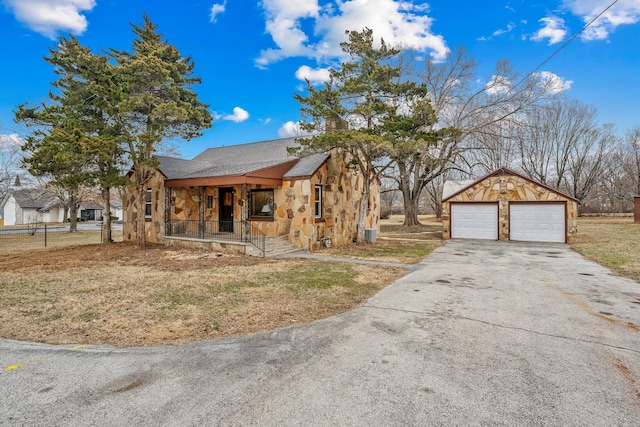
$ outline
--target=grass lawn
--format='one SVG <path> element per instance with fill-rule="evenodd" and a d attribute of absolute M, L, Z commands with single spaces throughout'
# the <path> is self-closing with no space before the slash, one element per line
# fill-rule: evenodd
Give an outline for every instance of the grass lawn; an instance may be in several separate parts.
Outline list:
<path fill-rule="evenodd" d="M 227 336 L 251 334 L 308 322 L 352 309 L 404 274 L 407 270 L 336 262 L 286 259 L 279 260 L 220 254 L 208 251 L 180 250 L 156 246 L 140 249 L 130 244 L 96 245 L 91 231 L 59 237 L 62 243 L 76 246 L 41 249 L 25 248 L 25 242 L 5 240 L 0 251 L 0 336 L 5 338 L 52 343 L 105 343 L 122 346 L 177 344 Z M 351 245 L 344 249 L 336 248 L 320 251 L 325 254 L 407 263 L 417 262 L 442 243 L 437 223 L 408 229 L 401 227 L 402 219 L 394 218 L 383 223 L 377 244 Z"/>
<path fill-rule="evenodd" d="M 393 215 L 390 219 L 381 220 L 380 233 L 375 244 L 366 243 L 357 245 L 346 246 L 338 248 L 322 249 L 318 254 L 364 259 L 412 264 L 420 261 L 432 251 L 443 244 L 442 237 L 442 224 L 440 219 L 421 215 L 419 219 L 422 225 L 410 227 L 403 227 L 403 216 Z"/>
<path fill-rule="evenodd" d="M 108 343 L 119 346 L 176 344 L 233 335 L 244 335 L 307 322 L 352 309 L 403 274 L 405 270 L 331 262 L 302 260 L 276 260 L 189 250 L 178 250 L 157 246 L 140 249 L 133 245 L 121 243 L 109 245 L 94 245 L 27 252 L 18 252 L 0 257 L 0 336 L 5 338 L 53 343 Z"/>
<path fill-rule="evenodd" d="M 618 274 L 640 282 L 640 224 L 635 224 L 632 217 L 597 217 L 593 218 L 579 218 L 577 241 L 571 245 L 573 249 L 588 258 L 610 269 Z"/>
<path fill-rule="evenodd" d="M 46 223 L 48 224 L 8 226 L 0 227 L 0 255 L 22 251 L 31 251 L 49 248 L 55 248 L 94 244 L 99 244 L 102 239 L 102 234 L 100 230 L 84 230 L 72 233 L 68 231 L 69 227 L 69 223 Z M 122 230 L 112 230 L 112 240 L 116 242 L 122 242 Z M 45 234 L 45 225 L 48 231 Z M 14 230 L 19 230 L 19 232 L 11 232 Z"/>

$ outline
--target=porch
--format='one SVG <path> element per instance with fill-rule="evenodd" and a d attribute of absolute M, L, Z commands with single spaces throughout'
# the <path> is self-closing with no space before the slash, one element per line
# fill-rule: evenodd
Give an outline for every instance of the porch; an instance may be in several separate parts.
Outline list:
<path fill-rule="evenodd" d="M 236 220 L 224 220 L 220 221 L 200 220 L 173 219 L 165 224 L 165 243 L 170 246 L 183 246 L 198 247 L 234 253 L 242 253 L 255 256 L 265 256 L 267 236 L 248 221 Z"/>

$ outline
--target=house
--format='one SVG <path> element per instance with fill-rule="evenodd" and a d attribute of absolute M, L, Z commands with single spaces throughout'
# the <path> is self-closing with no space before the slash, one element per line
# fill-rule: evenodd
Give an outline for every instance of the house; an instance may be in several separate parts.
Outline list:
<path fill-rule="evenodd" d="M 159 156 L 159 171 L 149 183 L 144 209 L 139 209 L 133 191 L 124 197 L 124 240 L 136 240 L 136 217 L 144 212 L 146 240 L 150 242 L 177 245 L 193 244 L 233 252 L 250 253 L 251 242 L 246 237 L 260 236 L 283 239 L 297 248 L 312 250 L 321 244 L 344 245 L 352 242 L 357 233 L 358 211 L 361 200 L 363 180 L 360 174 L 349 168 L 349 155 L 341 149 L 334 149 L 329 153 L 298 157 L 289 153 L 288 149 L 298 147 L 295 137 L 208 149 L 191 160 Z M 379 229 L 379 182 L 371 190 L 365 229 Z"/>
<path fill-rule="evenodd" d="M 4 226 L 36 223 L 60 223 L 66 220 L 64 205 L 53 191 L 46 188 L 19 188 L 11 188 L 4 199 L 0 202 L 0 206 L 4 211 Z M 98 202 L 89 200 L 81 203 L 78 210 L 78 219 L 86 221 L 102 221 L 103 205 Z M 112 215 L 122 219 L 121 200 L 117 198 L 112 200 Z"/>
<path fill-rule="evenodd" d="M 65 213 L 64 208 L 57 197 L 49 190 L 41 188 L 22 188 L 10 190 L 0 204 L 4 211 L 4 226 L 27 224 L 42 222 L 63 222 Z"/>
<path fill-rule="evenodd" d="M 501 168 L 481 178 L 469 183 L 446 185 L 443 194 L 443 239 L 462 238 L 566 243 L 572 241 L 577 232 L 578 200 L 507 168 Z"/>
<path fill-rule="evenodd" d="M 102 221 L 103 217 L 103 206 L 96 201 L 88 201 L 83 203 L 82 203 L 78 211 L 78 217 L 83 221 Z"/>
<path fill-rule="evenodd" d="M 85 221 L 96 221 L 100 222 L 103 221 L 104 210 L 104 206 L 102 202 L 98 200 L 94 197 L 92 198 L 87 198 L 87 200 L 83 200 L 80 205 L 78 211 L 78 219 Z M 110 211 L 112 219 L 117 220 L 121 220 L 123 216 L 122 207 L 122 202 L 117 189 L 111 189 L 110 196 Z"/>

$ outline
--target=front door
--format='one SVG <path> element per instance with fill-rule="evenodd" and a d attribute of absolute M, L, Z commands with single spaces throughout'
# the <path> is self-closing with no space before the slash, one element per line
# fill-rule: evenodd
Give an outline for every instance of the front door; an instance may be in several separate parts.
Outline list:
<path fill-rule="evenodd" d="M 234 192 L 232 188 L 221 188 L 219 191 L 219 203 L 220 209 L 219 213 L 220 227 L 220 231 L 225 232 L 233 232 L 234 228 L 233 220 L 234 218 Z"/>

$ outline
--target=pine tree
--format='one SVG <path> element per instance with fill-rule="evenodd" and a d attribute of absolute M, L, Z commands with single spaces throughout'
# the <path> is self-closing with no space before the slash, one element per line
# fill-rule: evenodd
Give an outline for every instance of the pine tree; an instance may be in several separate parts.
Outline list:
<path fill-rule="evenodd" d="M 312 137 L 299 140 L 303 151 L 326 151 L 339 146 L 351 154 L 353 167 L 363 175 L 362 197 L 359 209 L 357 242 L 364 242 L 364 231 L 371 187 L 392 164 L 393 158 L 404 154 L 409 149 L 425 139 L 423 129 L 424 124 L 434 119 L 429 113 L 430 109 L 425 86 L 411 81 L 401 81 L 399 68 L 392 65 L 392 59 L 396 57 L 400 50 L 388 47 L 382 39 L 378 48 L 374 47 L 373 30 L 365 29 L 361 32 L 347 31 L 349 41 L 341 43 L 342 50 L 351 57 L 350 61 L 344 62 L 339 70 L 330 69 L 330 79 L 323 88 L 317 89 L 307 81 L 308 96 L 295 95 L 295 99 L 302 105 L 301 112 L 306 121 L 301 124 L 303 129 L 316 134 Z M 349 128 L 340 128 L 322 133 L 324 125 L 333 122 L 348 122 Z"/>
<path fill-rule="evenodd" d="M 192 86 L 201 82 L 199 78 L 193 77 L 194 63 L 191 57 L 182 57 L 177 48 L 166 42 L 148 16 L 144 15 L 144 22 L 142 26 L 132 25 L 135 37 L 131 52 L 111 50 L 111 54 L 118 66 L 117 70 L 120 90 L 116 117 L 123 133 L 118 138 L 124 145 L 133 169 L 133 179 L 135 187 L 138 212 L 136 220 L 137 240 L 140 246 L 146 246 L 145 222 L 144 211 L 146 190 L 149 182 L 157 171 L 158 164 L 155 155 L 158 148 L 163 141 L 179 138 L 187 140 L 200 136 L 202 131 L 211 126 L 212 119 L 207 105 L 199 101 L 196 93 L 192 91 Z"/>
<path fill-rule="evenodd" d="M 77 197 L 80 186 L 99 186 L 102 194 L 106 215 L 103 220 L 103 242 L 111 242 L 110 189 L 115 186 L 121 186 L 126 181 L 122 174 L 123 152 L 118 142 L 119 125 L 114 119 L 114 99 L 118 97 L 116 76 L 107 56 L 94 54 L 87 48 L 81 45 L 75 37 L 61 37 L 56 48 L 50 50 L 50 56 L 44 59 L 52 65 L 59 79 L 51 84 L 56 90 L 49 93 L 50 103 L 33 108 L 21 104 L 16 113 L 16 120 L 34 128 L 24 148 L 31 153 L 24 159 L 35 176 L 50 176 L 53 184 L 69 191 L 70 231 L 76 231 L 77 208 L 80 202 Z"/>

